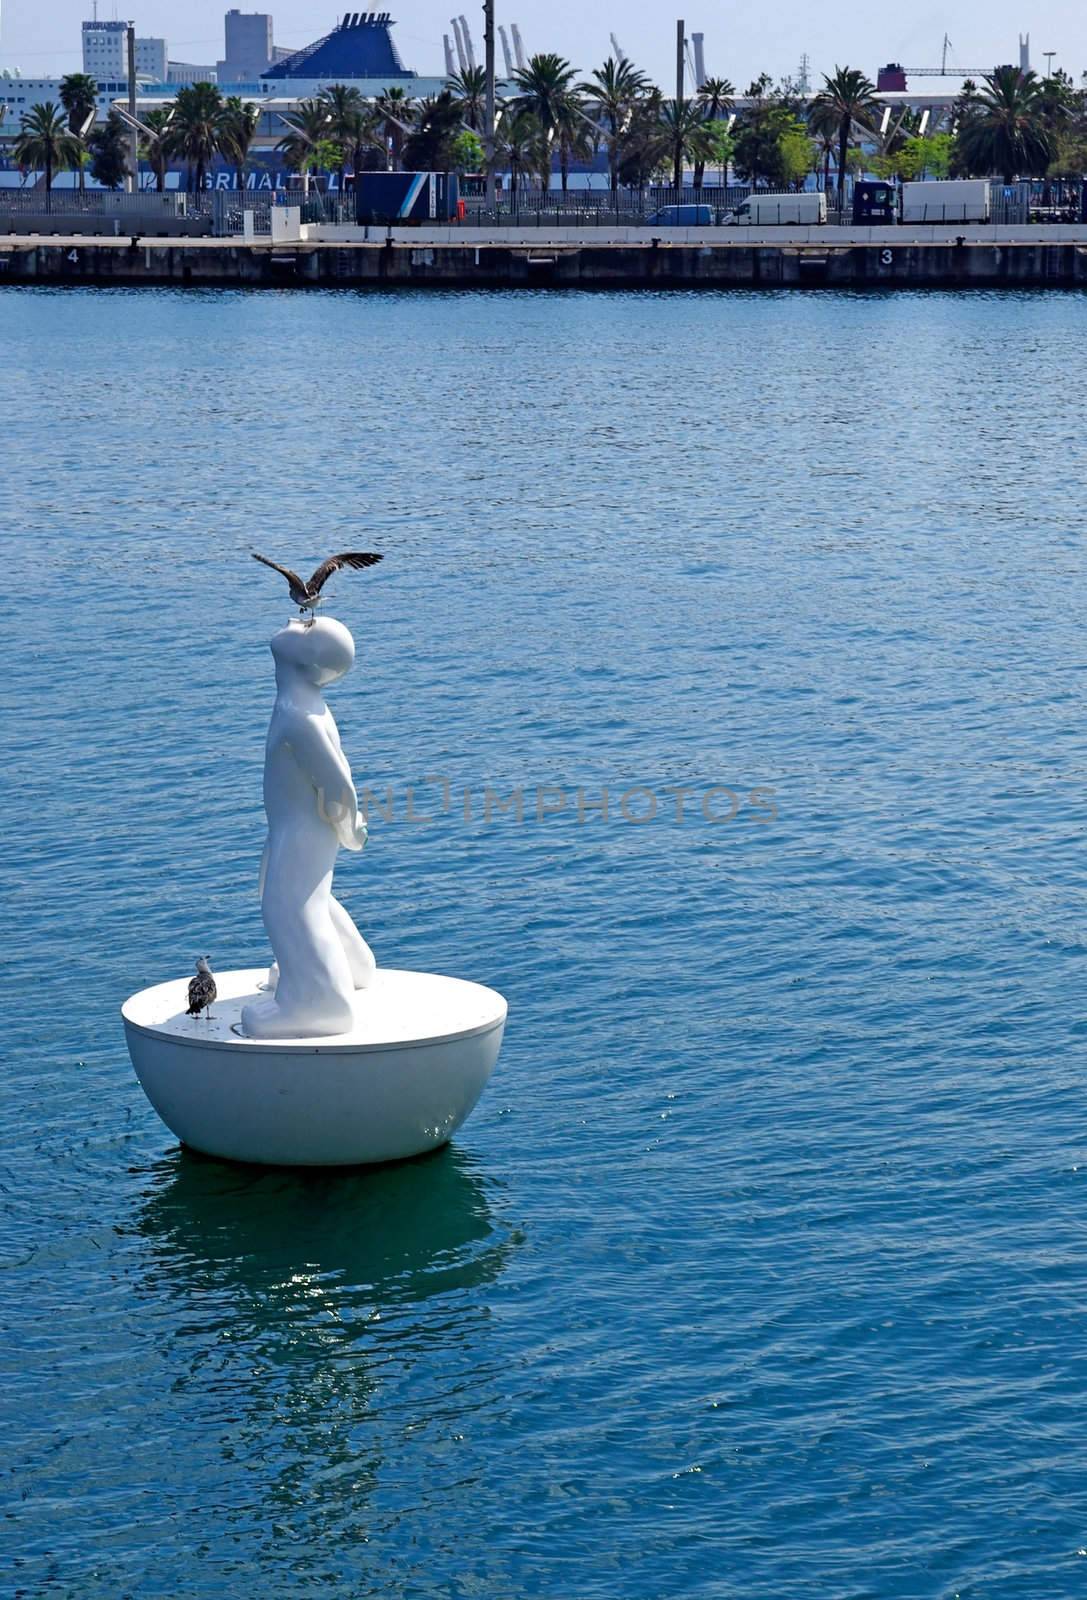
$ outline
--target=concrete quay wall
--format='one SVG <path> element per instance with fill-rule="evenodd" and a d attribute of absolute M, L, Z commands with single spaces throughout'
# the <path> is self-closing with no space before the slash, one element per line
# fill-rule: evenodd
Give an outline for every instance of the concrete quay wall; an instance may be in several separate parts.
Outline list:
<path fill-rule="evenodd" d="M 637 242 L 577 238 L 577 243 L 534 233 L 531 241 L 491 235 L 477 242 L 458 235 L 455 242 L 429 242 L 415 232 L 396 238 L 366 241 L 307 238 L 274 244 L 225 239 L 8 238 L 0 241 L 0 283 L 111 284 L 167 283 L 230 286 L 344 286 L 755 287 L 968 287 L 1087 286 L 1087 233 L 1060 240 L 1052 229 L 1045 238 L 926 242 L 904 241 L 831 242 L 822 229 L 818 241 L 760 243 L 682 242 L 654 243 L 639 229 Z"/>

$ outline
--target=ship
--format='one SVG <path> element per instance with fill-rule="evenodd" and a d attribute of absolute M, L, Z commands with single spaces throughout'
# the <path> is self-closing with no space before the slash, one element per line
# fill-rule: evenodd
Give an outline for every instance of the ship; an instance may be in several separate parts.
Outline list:
<path fill-rule="evenodd" d="M 347 13 L 332 31 L 313 43 L 278 61 L 261 75 L 263 79 L 285 80 L 301 78 L 329 82 L 363 79 L 416 79 L 418 73 L 405 67 L 390 33 L 393 22 L 389 13 Z"/>

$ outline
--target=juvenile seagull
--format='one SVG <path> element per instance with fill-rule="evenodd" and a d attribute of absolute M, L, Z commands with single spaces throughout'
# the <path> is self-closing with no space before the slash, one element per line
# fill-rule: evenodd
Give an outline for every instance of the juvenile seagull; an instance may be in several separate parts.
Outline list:
<path fill-rule="evenodd" d="M 196 975 L 188 984 L 188 1015 L 195 1017 L 207 1008 L 207 1020 L 211 1020 L 210 1005 L 217 997 L 217 986 L 206 956 L 196 960 Z"/>
<path fill-rule="evenodd" d="M 281 574 L 287 580 L 291 598 L 303 614 L 308 610 L 311 623 L 315 618 L 317 606 L 323 602 L 321 591 L 328 578 L 343 566 L 362 570 L 379 562 L 383 559 L 382 554 L 363 552 L 346 552 L 330 557 L 319 566 L 307 582 L 292 570 L 272 561 L 253 551 L 253 558 Z"/>

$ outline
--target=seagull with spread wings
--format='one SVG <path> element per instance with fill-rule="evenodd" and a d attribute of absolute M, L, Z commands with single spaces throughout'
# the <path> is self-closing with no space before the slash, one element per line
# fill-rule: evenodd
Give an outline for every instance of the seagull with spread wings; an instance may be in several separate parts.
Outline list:
<path fill-rule="evenodd" d="M 382 554 L 367 552 L 345 552 L 330 557 L 319 566 L 308 581 L 304 581 L 296 572 L 252 551 L 253 558 L 281 574 L 288 581 L 290 597 L 303 613 L 309 611 L 311 623 L 315 618 L 317 606 L 323 603 L 322 589 L 329 577 L 338 570 L 344 567 L 363 569 L 374 565 L 383 559 Z"/>

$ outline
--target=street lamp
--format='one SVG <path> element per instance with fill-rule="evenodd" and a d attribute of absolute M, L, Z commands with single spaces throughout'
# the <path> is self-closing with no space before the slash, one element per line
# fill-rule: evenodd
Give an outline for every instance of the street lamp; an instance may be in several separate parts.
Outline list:
<path fill-rule="evenodd" d="M 484 142 L 486 183 L 485 202 L 488 212 L 493 212 L 496 206 L 495 157 L 495 41 L 494 0 L 483 0 L 485 59 L 485 85 Z"/>

